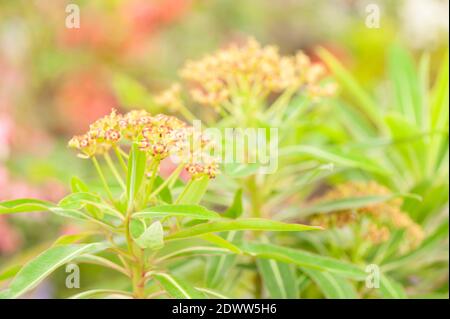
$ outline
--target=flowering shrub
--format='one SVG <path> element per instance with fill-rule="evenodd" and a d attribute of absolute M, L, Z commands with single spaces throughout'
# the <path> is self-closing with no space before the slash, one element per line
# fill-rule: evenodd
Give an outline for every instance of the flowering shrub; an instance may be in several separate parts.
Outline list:
<path fill-rule="evenodd" d="M 198 205 L 209 181 L 218 174 L 218 168 L 207 155 L 199 156 L 201 162 L 193 162 L 191 158 L 183 158 L 179 167 L 185 167 L 192 177 L 173 201 L 171 192 L 181 171 L 178 167 L 165 181 L 158 176 L 160 161 L 172 154 L 179 154 L 187 145 L 187 138 L 193 132 L 185 123 L 174 117 L 163 115 L 152 116 L 144 111 L 132 111 L 124 115 L 113 112 L 93 123 L 86 134 L 74 137 L 68 146 L 78 149 L 80 157 L 91 159 L 103 184 L 103 192 L 93 192 L 90 187 L 75 176 L 72 181 L 72 193 L 56 204 L 38 200 L 26 199 L 8 201 L 0 203 L 0 213 L 5 214 L 47 210 L 64 217 L 80 220 L 94 228 L 88 232 L 64 236 L 56 241 L 54 245 L 24 266 L 18 273 L 2 296 L 14 298 L 22 295 L 37 285 L 53 270 L 62 264 L 71 261 L 99 264 L 117 271 L 130 279 L 132 290 L 114 291 L 98 289 L 81 293 L 78 297 L 94 296 L 100 294 L 130 296 L 138 298 L 156 297 L 161 295 L 188 298 L 219 294 L 204 288 L 197 288 L 174 277 L 170 272 L 170 265 L 180 257 L 207 254 L 230 254 L 243 253 L 239 247 L 214 233 L 226 231 L 249 230 L 270 231 L 301 231 L 319 229 L 318 227 L 283 223 L 263 219 L 249 218 L 232 219 Z M 104 170 L 96 158 L 105 157 L 105 161 L 120 188 L 117 192 L 113 190 Z M 119 169 L 109 155 L 112 150 L 116 153 Z M 112 252 L 118 262 L 103 255 L 107 251 Z M 76 240 L 84 243 L 74 244 Z M 156 282 L 163 288 L 157 288 Z"/>
<path fill-rule="evenodd" d="M 433 109 L 429 110 L 419 102 L 398 107 L 396 115 L 383 117 L 349 74 L 325 51 L 319 53 L 337 78 L 332 80 L 322 63 L 313 63 L 302 51 L 290 57 L 281 55 L 275 46 L 263 46 L 251 39 L 240 45 L 232 45 L 196 61 L 188 61 L 180 72 L 182 80 L 152 98 L 147 109 L 120 114 L 115 110 L 91 124 L 85 134 L 75 136 L 68 142 L 81 158 L 92 163 L 97 175 L 96 180 L 88 183 L 74 176 L 71 183 L 72 192 L 56 204 L 34 199 L 19 199 L 0 203 L 0 214 L 46 211 L 81 222 L 80 231 L 62 236 L 49 248 L 17 270 L 8 272 L 5 276 L 12 279 L 0 296 L 6 298 L 20 297 L 35 287 L 57 268 L 69 262 L 96 264 L 117 272 L 125 282 L 122 287 L 92 287 L 72 297 L 197 298 L 255 297 L 290 298 L 309 297 L 348 298 L 369 297 L 404 298 L 412 280 L 398 270 L 408 269 L 407 262 L 427 255 L 438 275 L 442 274 L 441 260 L 442 242 L 448 235 L 448 218 L 441 214 L 448 201 L 447 189 L 448 169 L 443 168 L 448 159 L 448 120 L 439 120 L 448 97 L 448 71 L 442 71 L 432 96 Z M 221 147 L 225 142 L 195 130 L 196 109 L 208 127 L 224 132 L 230 128 L 264 129 L 263 144 L 274 146 L 268 149 L 258 144 L 248 147 L 235 145 L 245 161 L 221 161 L 227 154 Z M 345 108 L 336 97 L 337 81 L 361 103 L 362 115 L 350 111 L 336 118 L 333 113 Z M 398 84 L 407 77 L 395 71 L 400 102 L 406 97 L 415 99 L 417 84 Z M 370 151 L 360 151 L 355 140 L 371 146 L 389 145 L 394 147 L 380 150 L 382 161 L 374 161 Z M 379 281 L 375 291 L 367 282 L 367 270 L 376 269 Z M 169 175 L 162 173 L 169 158 L 175 166 Z M 178 114 L 193 126 L 175 116 L 161 114 L 151 108 Z M 429 113 L 430 123 L 424 126 L 420 115 Z M 260 158 L 265 154 L 272 165 L 268 169 Z M 430 288 L 425 287 L 414 291 L 412 295 L 429 292 Z M 419 263 L 409 272 L 422 274 Z M 431 127 L 440 133 L 434 136 L 426 130 Z M 388 132 L 389 141 L 377 140 Z M 406 133 L 399 129 L 401 123 L 408 128 Z M 420 138 L 429 135 L 429 145 Z M 183 170 L 189 175 L 180 179 Z M 436 173 L 440 178 L 430 179 Z"/>

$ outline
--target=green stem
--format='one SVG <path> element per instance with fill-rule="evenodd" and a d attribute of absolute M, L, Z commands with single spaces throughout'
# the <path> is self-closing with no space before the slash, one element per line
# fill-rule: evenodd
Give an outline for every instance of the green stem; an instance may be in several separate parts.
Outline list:
<path fill-rule="evenodd" d="M 97 160 L 95 156 L 91 158 L 102 182 L 105 190 L 106 191 L 108 196 L 112 203 L 113 202 L 114 202 L 112 194 L 108 185 L 106 181 L 105 177 Z"/>
<path fill-rule="evenodd" d="M 113 148 L 121 166 L 125 173 L 128 171 L 128 168 L 126 163 L 123 157 L 120 149 L 116 146 L 113 147 Z"/>
<path fill-rule="evenodd" d="M 170 188 L 174 186 L 173 185 L 181 172 L 185 164 L 183 163 L 181 164 L 180 164 L 164 182 L 160 185 L 150 194 L 149 199 L 150 200 L 157 195 L 167 186 Z"/>
<path fill-rule="evenodd" d="M 193 179 L 190 179 L 189 181 L 179 196 L 178 195 L 176 202 L 175 200 L 175 204 L 178 204 L 185 194 L 189 189 L 193 183 Z"/>
<path fill-rule="evenodd" d="M 105 153 L 104 156 L 107 163 L 110 169 L 120 185 L 124 191 L 126 190 L 126 186 L 122 178 L 118 172 L 111 158 L 108 153 Z"/>
<path fill-rule="evenodd" d="M 247 183 L 247 187 L 250 197 L 251 209 L 252 217 L 259 218 L 262 214 L 261 210 L 262 206 L 261 204 L 262 202 L 260 194 L 260 190 L 256 182 L 256 177 L 254 176 L 250 176 Z"/>

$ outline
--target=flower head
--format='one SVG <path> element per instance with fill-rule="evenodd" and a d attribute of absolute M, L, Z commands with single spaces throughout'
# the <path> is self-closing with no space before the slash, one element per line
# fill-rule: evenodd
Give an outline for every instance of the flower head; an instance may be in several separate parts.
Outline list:
<path fill-rule="evenodd" d="M 410 246 L 416 246 L 424 239 L 424 233 L 420 226 L 413 221 L 406 213 L 401 210 L 402 202 L 401 198 L 394 198 L 387 201 L 380 202 L 353 209 L 346 209 L 329 213 L 321 213 L 313 215 L 310 219 L 311 223 L 328 228 L 336 227 L 340 228 L 352 224 L 357 224 L 362 227 L 362 220 L 367 219 L 369 222 L 364 237 L 376 244 L 383 242 L 390 238 L 391 231 L 398 229 L 404 229 L 406 233 L 406 238 Z M 349 182 L 337 186 L 313 201 L 315 202 L 323 202 L 352 197 L 381 196 L 389 197 L 391 193 L 388 189 L 374 182 L 365 183 Z"/>
<path fill-rule="evenodd" d="M 91 124 L 87 133 L 75 136 L 68 143 L 69 147 L 74 148 L 80 151 L 79 156 L 86 158 L 106 153 L 114 146 L 126 141 L 138 144 L 140 150 L 147 152 L 151 158 L 160 161 L 170 156 L 176 156 L 181 157 L 181 162 L 186 163 L 186 170 L 191 173 L 192 178 L 203 175 L 213 178 L 217 175 L 219 171 L 217 163 L 207 155 L 207 150 L 211 150 L 211 143 L 201 134 L 195 134 L 193 127 L 189 126 L 184 122 L 175 117 L 162 114 L 151 116 L 148 112 L 141 110 L 133 110 L 124 115 L 118 114 L 114 109 L 112 112 Z M 191 150 L 192 139 L 199 138 L 198 149 Z"/>
<path fill-rule="evenodd" d="M 192 84 L 191 95 L 194 100 L 202 104 L 217 106 L 229 99 L 240 91 L 248 91 L 252 94 L 263 95 L 282 92 L 287 89 L 304 89 L 314 96 L 318 96 L 332 94 L 334 90 L 334 85 L 328 85 L 324 86 L 320 83 L 325 74 L 325 68 L 320 64 L 313 64 L 307 56 L 301 52 L 294 56 L 281 56 L 276 46 L 262 46 L 253 39 L 249 39 L 243 46 L 232 45 L 200 60 L 187 62 L 181 72 L 181 76 Z"/>

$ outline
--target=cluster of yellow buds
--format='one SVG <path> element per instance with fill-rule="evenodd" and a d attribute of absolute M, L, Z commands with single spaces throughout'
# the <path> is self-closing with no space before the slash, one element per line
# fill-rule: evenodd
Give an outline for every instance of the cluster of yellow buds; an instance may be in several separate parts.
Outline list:
<path fill-rule="evenodd" d="M 167 107 L 170 111 L 175 112 L 179 110 L 180 104 L 182 104 L 181 91 L 181 86 L 179 83 L 175 83 L 170 86 L 170 87 L 163 91 L 158 95 L 154 98 L 155 103 L 164 107 Z"/>
<path fill-rule="evenodd" d="M 91 157 L 96 154 L 104 154 L 116 143 L 120 140 L 122 136 L 119 121 L 122 117 L 114 110 L 109 114 L 91 124 L 87 133 L 83 135 L 74 136 L 69 142 L 69 147 L 77 149 L 81 151 L 80 157 Z"/>
<path fill-rule="evenodd" d="M 118 114 L 114 109 L 110 114 L 98 120 L 90 125 L 88 132 L 83 135 L 73 137 L 68 144 L 71 148 L 79 149 L 81 157 L 86 158 L 104 154 L 109 151 L 111 147 L 118 146 L 121 141 L 130 141 L 139 145 L 140 150 L 147 152 L 156 160 L 161 160 L 171 155 L 185 157 L 180 160 L 186 164 L 185 168 L 193 177 L 197 177 L 203 175 L 213 178 L 219 173 L 218 164 L 207 153 L 203 154 L 205 143 L 208 142 L 208 147 L 211 148 L 210 142 L 201 133 L 195 134 L 193 127 L 189 126 L 184 122 L 175 117 L 162 114 L 151 116 L 148 112 L 141 110 L 133 110 L 124 115 Z M 197 156 L 189 156 L 192 146 L 192 138 L 199 138 L 198 144 L 199 148 L 195 150 Z"/>
<path fill-rule="evenodd" d="M 181 76 L 193 85 L 191 95 L 194 100 L 202 104 L 214 106 L 219 106 L 222 102 L 226 101 L 235 94 L 243 91 L 258 94 L 278 93 L 288 89 L 303 89 L 314 96 L 332 95 L 336 88 L 334 83 L 322 84 L 326 72 L 322 64 L 314 64 L 302 51 L 293 56 L 281 56 L 276 46 L 262 46 L 253 39 L 249 39 L 243 46 L 232 45 L 198 61 L 188 61 L 181 71 Z"/>
<path fill-rule="evenodd" d="M 326 228 L 336 227 L 340 228 L 350 224 L 357 224 L 362 227 L 362 219 L 367 218 L 370 222 L 366 231 L 364 237 L 375 244 L 381 243 L 389 239 L 391 230 L 400 229 L 404 229 L 406 233 L 406 238 L 411 247 L 417 246 L 424 239 L 424 233 L 421 227 L 410 218 L 406 213 L 401 210 L 402 202 L 401 198 L 394 198 L 387 201 L 379 202 L 369 205 L 351 210 L 347 209 L 330 213 L 321 213 L 311 216 L 310 222 L 315 225 L 319 225 Z M 373 182 L 364 183 L 362 182 L 348 182 L 335 187 L 313 201 L 314 203 L 331 201 L 339 199 L 372 196 L 390 196 L 391 192 L 385 187 Z"/>

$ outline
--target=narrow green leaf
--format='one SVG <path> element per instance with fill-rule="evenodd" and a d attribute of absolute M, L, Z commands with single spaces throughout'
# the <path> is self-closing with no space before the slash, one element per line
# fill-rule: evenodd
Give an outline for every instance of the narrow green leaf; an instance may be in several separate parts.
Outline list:
<path fill-rule="evenodd" d="M 235 219 L 241 216 L 243 212 L 242 195 L 242 189 L 238 189 L 235 194 L 231 206 L 224 212 L 223 216 L 228 218 L 232 218 Z"/>
<path fill-rule="evenodd" d="M 360 109 L 369 116 L 370 120 L 379 127 L 383 127 L 383 122 L 380 116 L 379 108 L 374 100 L 362 87 L 350 72 L 346 70 L 344 66 L 330 53 L 321 47 L 318 51 L 320 57 L 331 70 L 341 86 L 346 89 L 348 93 L 352 96 Z"/>
<path fill-rule="evenodd" d="M 399 283 L 394 281 L 394 280 L 383 275 L 382 277 L 381 275 L 380 286 L 380 292 L 383 298 L 390 299 L 405 299 L 408 297 L 407 296 L 403 288 Z"/>
<path fill-rule="evenodd" d="M 315 226 L 311 226 L 299 224 L 289 224 L 265 219 L 253 218 L 249 218 L 247 219 L 231 220 L 223 219 L 201 224 L 188 228 L 183 229 L 175 233 L 168 236 L 167 239 L 179 239 L 193 237 L 209 233 L 218 232 L 238 230 L 250 230 L 273 231 L 300 231 L 319 230 L 323 228 Z"/>
<path fill-rule="evenodd" d="M 76 176 L 73 176 L 71 180 L 71 188 L 72 192 L 89 192 L 89 189 L 87 185 L 80 179 Z"/>
<path fill-rule="evenodd" d="M 133 143 L 131 151 L 128 165 L 127 182 L 127 189 L 128 209 L 131 209 L 133 203 L 140 188 L 144 177 L 146 162 L 146 156 L 145 152 L 139 150 L 137 143 Z"/>
<path fill-rule="evenodd" d="M 223 255 L 227 255 L 233 253 L 233 251 L 229 250 L 230 249 L 208 246 L 194 246 L 180 249 L 161 255 L 158 259 L 159 262 L 164 261 L 171 260 L 172 258 L 176 258 L 184 256 L 198 256 Z"/>
<path fill-rule="evenodd" d="M 298 287 L 297 286 L 295 273 L 291 265 L 271 259 L 258 259 L 257 263 L 259 271 L 262 275 L 263 281 L 271 297 L 276 299 L 280 298 L 285 299 L 295 299 L 299 297 Z"/>
<path fill-rule="evenodd" d="M 220 287 L 223 284 L 236 260 L 237 256 L 235 255 L 223 255 L 219 256 L 214 256 L 209 258 L 207 268 L 205 279 L 207 287 L 214 288 Z M 230 232 L 225 235 L 226 236 L 224 240 L 227 242 L 236 242 L 242 239 L 242 233 Z M 217 237 L 222 238 L 218 234 Z M 211 235 L 210 233 L 206 235 Z M 238 248 L 240 252 L 242 251 Z"/>
<path fill-rule="evenodd" d="M 105 296 L 112 295 L 117 295 L 126 297 L 131 298 L 133 297 L 133 294 L 129 292 L 120 290 L 104 289 L 92 289 L 94 290 L 90 290 L 79 293 L 68 298 L 71 299 L 84 299 L 91 298 L 95 296 L 102 296 L 107 295 Z"/>
<path fill-rule="evenodd" d="M 223 167 L 224 174 L 234 178 L 243 178 L 257 173 L 261 166 L 260 164 L 254 163 L 247 164 L 233 163 L 227 163 L 229 164 L 224 164 Z"/>
<path fill-rule="evenodd" d="M 10 284 L 6 291 L 2 292 L 1 297 L 10 299 L 19 297 L 30 290 L 34 288 L 43 280 L 59 267 L 64 264 L 71 261 L 81 255 L 100 251 L 106 248 L 108 244 L 100 243 L 92 243 L 90 244 L 83 244 L 61 245 L 51 247 L 29 262 L 20 270 Z"/>
<path fill-rule="evenodd" d="M 242 251 L 228 240 L 221 237 L 221 236 L 211 233 L 206 234 L 201 236 L 202 239 L 214 244 L 219 247 L 225 248 L 233 252 L 238 254 L 242 253 Z"/>
<path fill-rule="evenodd" d="M 353 286 L 345 279 L 336 274 L 331 273 L 327 271 L 322 271 L 305 268 L 301 269 L 314 281 L 326 298 L 331 299 L 354 299 L 358 298 L 357 292 Z"/>
<path fill-rule="evenodd" d="M 186 185 L 187 189 L 185 189 L 177 200 L 177 204 L 198 204 L 202 198 L 206 191 L 209 183 L 209 178 L 206 176 L 193 180 L 192 180 Z"/>
<path fill-rule="evenodd" d="M 133 217 L 138 218 L 150 218 L 171 216 L 184 217 L 195 219 L 205 220 L 214 219 L 220 218 L 220 215 L 202 206 L 196 205 L 175 205 L 168 205 L 156 206 L 144 209 L 140 211 L 133 214 Z"/>
<path fill-rule="evenodd" d="M 301 267 L 332 272 L 346 278 L 352 278 L 357 280 L 361 280 L 365 279 L 366 275 L 365 271 L 358 266 L 346 262 L 331 258 L 296 249 L 288 248 L 270 244 L 256 243 L 244 243 L 237 246 L 244 252 L 257 257 L 260 258 L 274 259 L 283 262 L 296 264 Z"/>
<path fill-rule="evenodd" d="M 86 202 L 86 201 L 93 202 L 101 202 L 101 198 L 97 194 L 86 192 L 76 192 L 68 195 L 59 201 L 58 206 L 62 208 L 75 209 L 79 209 L 85 206 Z"/>
<path fill-rule="evenodd" d="M 152 276 L 161 284 L 168 294 L 175 298 L 180 299 L 201 299 L 205 296 L 197 290 L 192 286 L 186 282 L 174 277 L 174 276 L 164 273 L 156 273 Z"/>
<path fill-rule="evenodd" d="M 43 211 L 47 211 L 51 208 L 55 207 L 55 205 L 49 202 L 35 199 L 18 199 L 14 200 L 0 202 L 0 214 L 9 214 L 26 212 Z"/>
<path fill-rule="evenodd" d="M 385 176 L 386 175 L 390 175 L 389 171 L 372 160 L 360 154 L 353 152 L 350 154 L 346 154 L 340 150 L 329 148 L 320 148 L 308 145 L 298 145 L 284 148 L 280 150 L 280 156 L 294 156 L 305 155 L 321 161 L 334 163 L 339 166 L 362 169 L 363 170 Z"/>

